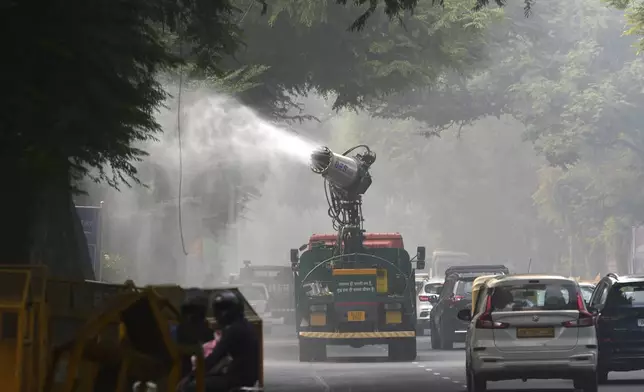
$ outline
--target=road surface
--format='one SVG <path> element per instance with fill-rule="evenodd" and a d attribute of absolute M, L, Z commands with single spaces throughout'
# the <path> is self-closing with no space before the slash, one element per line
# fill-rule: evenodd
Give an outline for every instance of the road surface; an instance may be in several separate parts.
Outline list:
<path fill-rule="evenodd" d="M 358 349 L 329 346 L 328 351 L 329 361 L 324 363 L 299 363 L 298 358 L 298 350 L 297 341 L 294 336 L 279 334 L 280 336 L 267 337 L 265 343 L 265 391 L 270 392 L 405 392 L 410 391 L 465 392 L 464 359 L 463 345 L 456 345 L 454 350 L 431 350 L 429 337 L 418 337 L 418 360 L 413 362 L 386 362 L 386 346 L 369 346 Z M 488 391 L 563 392 L 573 392 L 572 382 L 560 380 L 530 381 L 525 383 L 518 381 L 488 383 Z M 630 372 L 628 373 L 611 373 L 609 377 L 610 385 L 600 386 L 600 392 L 644 392 L 644 372 Z"/>

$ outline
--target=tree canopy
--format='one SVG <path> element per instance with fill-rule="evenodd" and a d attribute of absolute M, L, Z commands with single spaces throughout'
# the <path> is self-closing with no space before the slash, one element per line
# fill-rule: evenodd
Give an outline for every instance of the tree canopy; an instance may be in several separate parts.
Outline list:
<path fill-rule="evenodd" d="M 369 14 L 368 24 L 361 24 L 361 29 L 352 32 L 347 29 L 365 13 L 360 4 L 343 7 L 331 2 L 312 2 L 305 0 L 282 0 L 271 3 L 267 10 L 268 19 L 253 10 L 253 0 L 239 1 L 238 7 L 249 11 L 242 24 L 246 46 L 224 63 L 231 69 L 244 65 L 260 64 L 268 68 L 257 78 L 262 86 L 239 96 L 242 101 L 267 113 L 281 117 L 293 106 L 292 95 L 314 92 L 335 97 L 334 108 L 364 108 L 374 101 L 416 86 L 434 85 L 446 70 L 466 71 L 484 56 L 483 39 L 487 27 L 494 19 L 495 11 L 472 12 L 473 1 L 447 3 L 444 8 L 434 6 L 431 0 L 420 1 L 412 13 L 399 13 L 414 2 L 407 2 L 398 9 L 385 8 L 383 13 Z M 398 13 L 393 23 L 388 16 Z"/>

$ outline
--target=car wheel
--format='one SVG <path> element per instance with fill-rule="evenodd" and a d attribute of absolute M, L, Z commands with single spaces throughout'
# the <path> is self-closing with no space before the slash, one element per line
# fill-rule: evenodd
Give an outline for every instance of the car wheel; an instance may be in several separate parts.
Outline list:
<path fill-rule="evenodd" d="M 442 326 L 441 330 L 440 349 L 445 350 L 452 350 L 453 348 L 453 341 L 449 338 L 451 338 L 450 334 L 451 335 L 445 327 L 446 326 Z"/>
<path fill-rule="evenodd" d="M 430 328 L 431 334 L 431 348 L 434 349 L 440 349 L 441 345 L 440 341 L 440 337 L 438 333 L 436 328 L 432 325 Z"/>
<path fill-rule="evenodd" d="M 466 375 L 467 377 L 467 392 L 487 392 L 487 384 L 486 380 L 481 377 L 476 375 L 471 369 Z"/>
<path fill-rule="evenodd" d="M 597 373 L 593 373 L 589 375 L 583 380 L 583 381 L 581 388 L 583 392 L 598 392 L 598 377 Z"/>
<path fill-rule="evenodd" d="M 608 381 L 608 371 L 602 369 L 598 369 L 597 374 L 597 378 L 598 384 L 602 385 L 607 383 Z"/>

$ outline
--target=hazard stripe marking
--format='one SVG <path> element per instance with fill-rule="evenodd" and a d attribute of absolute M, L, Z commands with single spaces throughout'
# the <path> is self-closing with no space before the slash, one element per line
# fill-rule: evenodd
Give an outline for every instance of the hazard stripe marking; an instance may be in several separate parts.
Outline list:
<path fill-rule="evenodd" d="M 300 332 L 298 336 L 309 338 L 325 338 L 342 339 L 365 338 L 394 338 L 411 337 L 415 337 L 415 331 L 391 331 L 387 332 L 370 332 L 348 333 L 317 332 Z"/>

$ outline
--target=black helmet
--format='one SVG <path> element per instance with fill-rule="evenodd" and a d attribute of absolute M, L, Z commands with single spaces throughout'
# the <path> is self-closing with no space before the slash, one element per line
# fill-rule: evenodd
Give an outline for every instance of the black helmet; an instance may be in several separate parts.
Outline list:
<path fill-rule="evenodd" d="M 213 314 L 219 325 L 224 327 L 243 317 L 244 315 L 244 307 L 243 303 L 237 294 L 228 290 L 227 290 L 216 293 L 212 301 Z"/>
<path fill-rule="evenodd" d="M 181 313 L 185 316 L 192 318 L 205 318 L 206 316 L 208 305 L 208 296 L 201 290 L 195 289 L 186 291 L 185 295 L 184 300 L 181 306 Z"/>

